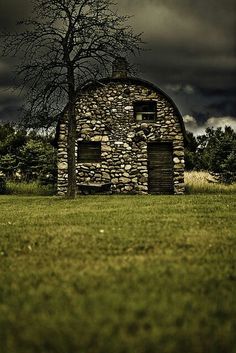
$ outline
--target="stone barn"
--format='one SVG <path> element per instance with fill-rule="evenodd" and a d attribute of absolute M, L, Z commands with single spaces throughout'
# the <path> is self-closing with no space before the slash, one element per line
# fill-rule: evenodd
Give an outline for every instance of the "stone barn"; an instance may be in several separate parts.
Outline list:
<path fill-rule="evenodd" d="M 76 149 L 77 167 L 77 179 L 78 191 L 93 187 L 101 191 L 103 187 L 108 185 L 111 193 L 138 194 L 184 194 L 184 154 L 185 132 L 183 120 L 179 111 L 170 97 L 152 83 L 127 75 L 127 63 L 125 59 L 119 59 L 114 62 L 112 77 L 105 78 L 88 84 L 84 86 L 77 102 L 77 145 Z M 67 187 L 67 137 L 66 114 L 58 127 L 58 195 L 65 195 Z"/>

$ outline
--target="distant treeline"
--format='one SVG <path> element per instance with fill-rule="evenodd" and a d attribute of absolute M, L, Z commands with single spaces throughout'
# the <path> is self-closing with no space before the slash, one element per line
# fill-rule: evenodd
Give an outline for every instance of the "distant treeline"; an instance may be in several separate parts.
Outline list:
<path fill-rule="evenodd" d="M 8 123 L 0 125 L 0 174 L 4 175 L 7 180 L 36 181 L 43 184 L 55 184 L 57 173 L 57 156 L 54 138 L 54 134 L 43 134 L 33 131 L 29 131 Z M 188 142 L 185 150 L 186 166 L 186 170 L 205 170 L 216 176 L 220 182 L 229 183 L 236 181 L 236 134 L 230 126 L 223 129 L 206 128 L 205 134 L 196 137 L 191 133 L 187 131 L 187 138 Z"/>

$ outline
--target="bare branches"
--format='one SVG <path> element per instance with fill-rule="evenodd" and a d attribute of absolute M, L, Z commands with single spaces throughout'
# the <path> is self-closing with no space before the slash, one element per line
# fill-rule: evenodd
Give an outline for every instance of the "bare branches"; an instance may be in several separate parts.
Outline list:
<path fill-rule="evenodd" d="M 19 22 L 17 30 L 13 33 L 1 33 L 5 40 L 4 44 L 3 55 L 17 57 L 20 63 L 16 70 L 20 85 L 29 91 L 27 106 L 32 112 L 47 108 L 50 114 L 58 110 L 62 110 L 64 104 L 77 92 L 84 82 L 99 76 L 103 72 L 107 72 L 107 67 L 118 51 L 119 55 L 134 54 L 139 51 L 141 42 L 141 34 L 134 34 L 133 30 L 127 23 L 129 17 L 119 15 L 113 2 L 109 0 L 32 0 L 34 6 L 33 17 Z"/>

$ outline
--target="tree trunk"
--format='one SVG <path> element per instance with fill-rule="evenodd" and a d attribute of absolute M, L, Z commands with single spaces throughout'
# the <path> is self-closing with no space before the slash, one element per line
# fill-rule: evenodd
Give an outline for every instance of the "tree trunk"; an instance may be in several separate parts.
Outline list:
<path fill-rule="evenodd" d="M 68 176 L 67 197 L 73 200 L 76 196 L 76 158 L 75 154 L 76 140 L 76 125 L 75 104 L 75 97 L 73 97 L 69 104 L 68 111 L 68 127 L 67 144 L 67 148 L 68 170 Z"/>
<path fill-rule="evenodd" d="M 76 158 L 75 154 L 76 140 L 76 115 L 75 111 L 76 101 L 75 80 L 74 75 L 74 68 L 72 63 L 71 63 L 68 51 L 65 51 L 65 56 L 67 64 L 67 69 L 68 91 L 68 111 L 67 109 L 68 117 L 68 123 L 67 146 L 67 151 L 68 173 L 67 198 L 74 199 L 76 196 Z"/>

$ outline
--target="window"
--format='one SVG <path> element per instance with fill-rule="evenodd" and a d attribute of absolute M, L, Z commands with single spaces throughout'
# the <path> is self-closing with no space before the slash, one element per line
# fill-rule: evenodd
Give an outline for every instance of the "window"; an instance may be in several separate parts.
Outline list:
<path fill-rule="evenodd" d="M 81 163 L 93 163 L 100 162 L 101 160 L 101 142 L 79 142 L 78 145 L 78 162 Z"/>
<path fill-rule="evenodd" d="M 135 120 L 138 121 L 154 121 L 156 120 L 156 116 L 157 104 L 155 101 L 139 101 L 134 103 L 134 108 Z"/>

